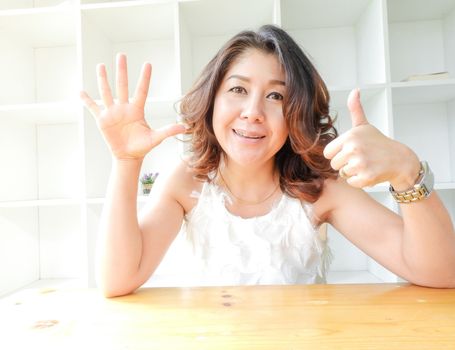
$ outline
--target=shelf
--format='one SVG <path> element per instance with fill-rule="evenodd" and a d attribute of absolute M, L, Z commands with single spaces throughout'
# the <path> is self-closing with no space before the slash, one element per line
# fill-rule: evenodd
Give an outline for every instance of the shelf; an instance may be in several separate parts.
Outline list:
<path fill-rule="evenodd" d="M 161 3 L 167 2 L 171 2 L 174 0 L 116 0 L 81 0 L 81 9 L 95 9 L 112 8 L 116 8 L 136 6 L 144 6 L 142 5 Z"/>
<path fill-rule="evenodd" d="M 242 30 L 255 29 L 266 23 L 274 23 L 274 0 L 251 0 L 247 1 L 237 0 L 226 1 L 214 0 L 179 2 L 180 54 L 182 93 L 187 92 L 204 67 L 228 39 Z"/>
<path fill-rule="evenodd" d="M 0 235 L 1 239 L 0 250 L 0 265 L 3 266 L 0 281 L 0 295 L 7 293 L 14 289 L 27 284 L 39 278 L 39 225 L 38 227 L 39 214 L 37 208 L 0 208 Z"/>
<path fill-rule="evenodd" d="M 451 100 L 455 100 L 455 79 L 448 79 L 444 80 L 424 81 L 419 81 L 395 83 L 392 84 L 392 100 L 395 105 L 404 104 L 417 104 L 441 102 L 447 102 Z"/>
<path fill-rule="evenodd" d="M 382 12 L 383 3 L 378 0 L 353 0 L 346 4 L 345 2 L 310 0 L 299 1 L 295 0 L 282 0 L 281 5 L 281 24 L 298 42 L 313 61 L 324 79 L 329 86 L 354 86 L 360 84 L 386 83 L 385 47 L 384 42 L 385 28 Z"/>
<path fill-rule="evenodd" d="M 355 0 L 349 1 L 349 6 L 346 6 L 346 3 L 341 1 L 334 1 L 332 2 L 316 0 L 281 0 L 281 15 L 285 22 L 287 27 L 291 30 L 300 29 L 324 28 L 337 27 L 349 27 L 355 25 L 358 20 L 369 5 L 369 2 L 364 0 Z M 296 11 L 296 9 L 304 9 L 304 11 Z M 319 15 L 324 13 L 324 17 Z M 330 11 L 327 10 L 330 6 Z"/>
<path fill-rule="evenodd" d="M 84 122 L 85 146 L 86 152 L 85 156 L 86 170 L 86 185 L 88 197 L 93 198 L 97 198 L 104 197 L 111 168 L 112 160 L 107 146 L 105 143 L 93 117 L 85 110 Z M 169 137 L 147 154 L 143 162 L 141 173 L 146 172 L 158 172 L 162 173 L 171 169 L 180 159 L 182 144 L 177 137 Z M 151 99 L 147 101 L 145 108 L 145 116 L 147 122 L 151 128 L 159 128 L 169 124 L 175 123 L 177 119 L 177 114 L 174 108 L 175 101 Z"/>
<path fill-rule="evenodd" d="M 213 36 L 217 37 L 236 34 L 236 33 L 246 29 L 255 29 L 265 23 L 273 23 L 273 18 L 274 0 L 252 0 L 247 2 L 240 0 L 232 0 L 228 2 L 220 0 L 204 0 L 200 1 L 180 2 L 180 6 L 182 21 L 186 24 L 188 32 L 194 37 L 202 37 Z M 239 7 L 243 10 L 238 11 Z M 231 20 L 235 17 L 235 21 Z"/>
<path fill-rule="evenodd" d="M 76 60 L 76 29 L 74 12 L 69 11 L 65 8 L 51 11 L 44 11 L 37 13 L 26 13 L 18 15 L 6 15 L 0 16 L 0 39 L 2 43 L 3 52 L 0 58 L 0 76 L 2 76 L 2 84 L 0 88 L 0 105 L 30 104 L 40 102 L 53 102 L 57 100 L 73 99 L 77 94 L 76 75 L 78 71 Z"/>
<path fill-rule="evenodd" d="M 161 3 L 139 2 L 134 4 L 134 6 L 127 2 L 121 2 L 119 3 L 114 3 L 104 7 L 88 8 L 82 7 L 82 12 L 83 20 L 89 22 L 96 27 L 113 42 L 131 42 L 142 41 L 144 42 L 163 39 L 174 40 L 173 19 L 173 6 L 169 3 Z M 126 26 L 119 25 L 124 17 L 135 18 Z M 150 29 L 153 23 L 153 30 Z"/>
<path fill-rule="evenodd" d="M 106 199 L 104 197 L 101 197 L 97 198 L 90 198 L 86 199 L 86 203 L 89 204 L 104 204 Z M 138 195 L 137 200 L 138 203 L 143 203 L 147 202 L 150 197 L 148 196 L 142 195 Z"/>
<path fill-rule="evenodd" d="M 148 62 L 152 63 L 152 73 L 151 88 L 148 95 L 152 98 L 161 98 L 178 94 L 179 86 L 178 70 L 176 66 L 176 45 L 174 27 L 175 8 L 173 3 L 156 3 L 148 5 L 98 8 L 87 8 L 82 10 L 82 22 L 83 84 L 85 90 L 95 99 L 99 98 L 96 77 L 95 68 L 98 63 L 105 63 L 111 87 L 113 87 L 116 54 L 122 52 L 127 55 L 128 67 L 129 93 L 131 97 L 134 92 L 143 62 Z M 125 18 L 134 19 L 125 26 L 119 25 Z"/>
<path fill-rule="evenodd" d="M 63 7 L 69 7 L 74 0 L 2 0 L 0 4 L 0 16 L 5 15 L 11 15 L 27 13 L 32 14 L 40 13 L 45 11 L 48 12 L 54 10 L 59 10 Z"/>
<path fill-rule="evenodd" d="M 455 179 L 455 141 L 453 135 L 455 135 L 455 79 L 432 81 L 418 81 L 402 83 L 393 83 L 392 88 L 394 131 L 395 138 L 411 147 L 421 158 L 429 161 L 435 174 L 435 182 L 446 183 L 453 183 Z M 423 140 L 421 134 L 417 135 L 415 130 L 416 125 L 420 130 L 425 130 Z M 433 147 L 428 147 L 429 143 Z"/>
<path fill-rule="evenodd" d="M 412 148 L 420 158 L 429 162 L 435 175 L 435 181 L 441 183 L 454 183 L 455 177 L 455 85 L 444 85 L 439 85 L 408 87 L 392 89 L 394 133 L 394 138 Z"/>
<path fill-rule="evenodd" d="M 443 79 L 432 79 L 424 80 L 426 79 L 418 80 L 405 81 L 397 82 L 393 82 L 390 84 L 392 88 L 402 88 L 425 87 L 439 87 L 443 88 L 449 86 L 453 86 L 455 83 L 455 79 L 453 78 L 445 78 Z"/>
<path fill-rule="evenodd" d="M 3 271 L 0 283 L 0 294 L 4 294 L 12 289 L 25 285 L 39 278 L 69 278 L 83 276 L 81 260 L 83 246 L 80 239 L 82 225 L 80 206 L 56 206 L 52 207 L 46 206 L 38 208 L 34 207 L 8 208 L 0 208 L 0 230 L 3 242 L 0 256 L 0 263 L 8 268 Z"/>
<path fill-rule="evenodd" d="M 391 120 L 387 117 L 389 113 L 388 112 L 389 98 L 385 86 L 381 84 L 379 85 L 373 85 L 360 89 L 360 96 L 362 105 L 369 123 L 375 126 L 385 135 L 390 136 L 390 126 Z M 340 134 L 344 133 L 352 128 L 352 122 L 350 113 L 347 107 L 347 99 L 351 89 L 346 90 L 338 90 L 330 91 L 331 98 L 330 109 L 331 115 L 337 117 L 335 126 Z"/>
<path fill-rule="evenodd" d="M 86 193 L 88 198 L 104 197 L 111 169 L 111 156 L 108 147 L 103 138 L 96 124 L 95 118 L 85 109 L 84 116 L 84 154 L 86 186 Z"/>
<path fill-rule="evenodd" d="M 383 133 L 410 146 L 423 159 L 428 160 L 436 176 L 435 188 L 454 219 L 455 210 L 455 0 L 233 0 L 2 0 L 0 6 L 0 40 L 3 50 L 0 59 L 0 158 L 3 164 L 0 185 L 0 265 L 9 267 L 0 280 L 0 294 L 26 284 L 28 288 L 52 286 L 57 280 L 43 280 L 27 285 L 43 277 L 83 277 L 84 281 L 94 287 L 94 270 L 95 242 L 111 167 L 111 156 L 93 117 L 83 107 L 78 97 L 81 87 L 100 104 L 95 67 L 103 61 L 106 65 L 110 83 L 115 97 L 115 56 L 119 51 L 127 54 L 130 97 L 134 92 L 143 62 L 151 62 L 153 66 L 149 97 L 146 102 L 145 119 L 154 129 L 179 120 L 177 108 L 182 95 L 190 88 L 202 69 L 226 41 L 241 30 L 258 29 L 261 25 L 275 23 L 288 30 L 314 64 L 327 84 L 331 96 L 330 113 L 338 116 L 336 126 L 341 134 L 352 127 L 350 115 L 346 105 L 348 95 L 353 88 L 360 87 L 362 101 L 368 120 Z M 397 280 L 395 276 L 376 263 L 331 227 L 328 238 L 335 257 L 328 278 L 328 283 L 381 282 Z M 164 176 L 183 155 L 185 146 L 174 136 L 163 142 L 145 158 L 141 172 L 158 172 Z M 369 196 L 397 213 L 398 206 L 388 192 L 388 183 L 365 189 Z M 440 72 L 449 71 L 449 79 L 440 80 L 400 81 L 411 75 Z M 167 283 L 173 276 L 164 274 L 153 277 L 152 283 Z M 138 185 L 138 209 L 152 197 L 142 196 Z"/>
<path fill-rule="evenodd" d="M 104 204 L 106 199 L 104 197 L 102 198 L 87 198 L 86 201 L 87 204 Z"/>
<path fill-rule="evenodd" d="M 455 2 L 452 0 L 432 0 L 430 4 L 427 0 L 388 0 L 388 18 L 390 23 L 399 22 L 412 22 L 430 20 L 438 20 L 446 16 L 455 8 Z"/>
<path fill-rule="evenodd" d="M 71 123 L 75 123 L 80 120 L 81 110 L 79 101 L 72 100 L 74 101 L 62 102 L 38 103 L 30 104 L 0 105 L 0 120 L 32 124 L 50 124 Z"/>
<path fill-rule="evenodd" d="M 2 36 L 7 35 L 19 41 L 23 44 L 25 43 L 30 47 L 54 47 L 75 45 L 76 41 L 75 36 L 75 23 L 74 12 L 67 8 L 49 8 L 47 9 L 30 12 L 25 12 L 15 15 L 4 13 L 0 13 L 0 24 L 2 27 Z"/>
<path fill-rule="evenodd" d="M 451 78 L 455 77 L 455 43 L 453 39 L 455 35 L 455 0 L 438 0 L 429 2 L 422 0 L 415 1 L 405 0 L 388 1 L 388 20 L 390 48 L 391 76 L 393 81 L 400 81 L 412 75 L 448 71 Z"/>
<path fill-rule="evenodd" d="M 359 88 L 362 101 L 367 100 L 374 96 L 386 88 L 386 84 L 369 84 L 371 85 L 366 85 L 346 87 L 328 87 L 329 92 L 330 96 L 331 106 L 334 107 L 347 107 L 347 100 L 350 93 L 354 88 Z"/>
<path fill-rule="evenodd" d="M 38 190 L 37 166 L 36 143 L 36 125 L 22 125 L 3 118 L 0 121 L 0 158 L 6 166 L 2 166 L 0 186 L 0 201 L 4 202 L 36 199 Z"/>
<path fill-rule="evenodd" d="M 40 260 L 39 265 L 40 271 L 39 275 L 41 279 L 52 278 L 80 278 L 87 275 L 87 271 L 84 271 L 84 260 L 87 248 L 85 241 L 81 236 L 81 232 L 85 232 L 81 212 L 80 206 L 68 206 L 48 207 L 46 206 L 39 209 L 39 228 Z"/>
<path fill-rule="evenodd" d="M 0 157 L 8 166 L 2 169 L 2 180 L 0 184 L 0 201 L 5 202 L 42 199 L 69 198 L 79 198 L 81 194 L 80 166 L 81 162 L 79 147 L 79 126 L 75 123 L 35 125 L 31 124 L 9 123 L 5 121 L 0 129 Z"/>
<path fill-rule="evenodd" d="M 14 201 L 0 202 L 0 208 L 16 208 L 37 207 L 47 207 L 68 206 L 72 206 L 81 205 L 81 199 L 49 199 L 47 200 L 32 200 Z"/>

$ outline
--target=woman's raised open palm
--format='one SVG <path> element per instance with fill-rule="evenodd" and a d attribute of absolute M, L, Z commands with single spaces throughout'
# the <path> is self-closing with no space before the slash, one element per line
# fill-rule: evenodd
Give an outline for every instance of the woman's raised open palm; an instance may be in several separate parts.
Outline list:
<path fill-rule="evenodd" d="M 158 129 L 152 129 L 145 120 L 144 109 L 149 88 L 151 73 L 151 66 L 148 62 L 143 65 L 134 96 L 129 102 L 126 55 L 118 53 L 116 61 L 116 89 L 118 100 L 115 104 L 107 78 L 105 64 L 98 64 L 97 71 L 98 89 L 104 105 L 104 109 L 100 108 L 96 103 L 85 91 L 81 92 L 80 96 L 84 103 L 96 120 L 98 126 L 114 157 L 118 159 L 142 159 L 152 149 L 168 137 L 185 132 L 185 126 L 178 124 L 168 125 Z"/>

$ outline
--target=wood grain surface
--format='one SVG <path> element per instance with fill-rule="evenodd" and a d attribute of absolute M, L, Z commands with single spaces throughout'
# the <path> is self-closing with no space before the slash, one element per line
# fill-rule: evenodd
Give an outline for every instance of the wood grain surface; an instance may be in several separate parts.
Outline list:
<path fill-rule="evenodd" d="M 363 285 L 248 286 L 235 287 L 167 288 L 144 288 L 129 296 L 110 299 L 104 299 L 96 289 L 29 290 L 14 295 L 0 301 L 0 348 L 5 349 L 287 349 L 455 349 L 455 290 L 433 289 L 404 284 L 369 284 Z"/>

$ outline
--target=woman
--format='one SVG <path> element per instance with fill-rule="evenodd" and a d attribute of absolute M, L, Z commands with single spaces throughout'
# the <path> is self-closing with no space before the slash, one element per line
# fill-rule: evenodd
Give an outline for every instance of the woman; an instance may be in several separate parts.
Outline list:
<path fill-rule="evenodd" d="M 181 103 L 181 114 L 186 125 L 172 125 L 156 130 L 151 130 L 144 120 L 144 109 L 151 73 L 151 65 L 145 64 L 133 99 L 129 102 L 125 55 L 118 55 L 116 84 L 118 103 L 114 103 L 103 64 L 98 66 L 98 84 L 105 107 L 103 111 L 85 92 L 80 95 L 93 115 L 112 153 L 113 165 L 101 227 L 102 238 L 99 281 L 106 296 L 124 295 L 135 290 L 151 276 L 185 221 L 184 231 L 201 263 L 201 280 L 203 284 L 248 284 L 315 283 L 324 281 L 329 255 L 323 241 L 316 235 L 320 223 L 328 222 L 370 256 L 395 273 L 413 283 L 436 287 L 455 287 L 455 234 L 449 215 L 432 187 L 429 170 L 408 147 L 386 137 L 368 123 L 361 106 L 358 89 L 352 92 L 348 100 L 353 128 L 338 138 L 329 115 L 329 95 L 324 83 L 311 63 L 291 37 L 285 31 L 273 26 L 264 26 L 256 32 L 242 32 L 227 42 L 205 68 L 197 82 Z M 182 161 L 168 178 L 163 181 L 138 219 L 136 211 L 137 181 L 144 156 L 164 139 L 185 132 L 192 135 L 192 158 Z M 390 182 L 395 197 L 402 201 L 413 194 L 413 202 L 401 204 L 401 217 L 373 200 L 359 188 L 385 181 Z M 426 182 L 427 192 L 417 192 L 413 189 L 417 182 Z"/>

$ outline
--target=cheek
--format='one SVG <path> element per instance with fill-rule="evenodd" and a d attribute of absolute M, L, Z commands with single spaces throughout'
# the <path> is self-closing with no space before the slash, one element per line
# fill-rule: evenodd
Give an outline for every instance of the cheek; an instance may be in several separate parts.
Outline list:
<path fill-rule="evenodd" d="M 287 131 L 287 130 L 282 132 L 277 143 L 279 145 L 278 150 L 282 148 L 286 142 L 288 138 L 289 134 Z"/>
<path fill-rule="evenodd" d="M 215 100 L 213 109 L 212 126 L 215 133 L 220 132 L 235 119 L 236 111 L 236 107 L 226 99 L 220 98 Z"/>
<path fill-rule="evenodd" d="M 279 121 L 273 126 L 274 128 L 277 139 L 284 144 L 289 134 L 288 128 L 285 121 L 283 117 L 281 117 Z"/>
<path fill-rule="evenodd" d="M 217 135 L 219 127 L 220 121 L 220 116 L 222 108 L 221 109 L 220 103 L 216 98 L 215 100 L 213 109 L 212 120 L 212 127 L 214 131 L 215 135 Z"/>
<path fill-rule="evenodd" d="M 226 107 L 222 100 L 218 99 L 215 99 L 213 110 L 213 116 L 212 121 L 213 119 L 214 126 L 222 120 L 222 117 L 225 113 Z"/>
<path fill-rule="evenodd" d="M 219 126 L 223 119 L 222 117 L 223 115 L 222 109 L 220 105 L 215 103 L 212 116 L 212 125 L 214 130 L 216 130 Z"/>
<path fill-rule="evenodd" d="M 288 129 L 284 129 L 282 133 L 280 135 L 278 139 L 280 139 L 276 142 L 276 146 L 277 146 L 275 151 L 276 153 L 280 151 L 286 143 L 287 139 L 288 141 L 289 134 L 287 130 Z"/>

